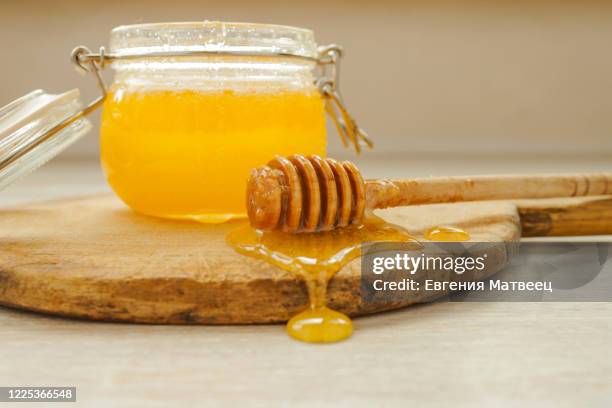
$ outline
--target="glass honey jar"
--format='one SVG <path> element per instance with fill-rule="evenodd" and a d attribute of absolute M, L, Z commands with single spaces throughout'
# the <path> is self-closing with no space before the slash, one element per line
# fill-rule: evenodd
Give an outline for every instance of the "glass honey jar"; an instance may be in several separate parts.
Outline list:
<path fill-rule="evenodd" d="M 369 144 L 367 137 L 347 113 L 338 90 L 338 66 L 341 49 L 337 46 L 317 47 L 312 30 L 279 25 L 213 22 L 197 22 L 145 24 L 116 27 L 111 31 L 109 51 L 102 48 L 97 54 L 78 46 L 73 52 L 73 60 L 80 68 L 95 74 L 103 95 L 88 105 L 85 109 L 46 129 L 42 138 L 51 139 L 50 135 L 66 133 L 76 119 L 82 122 L 85 115 L 99 106 L 103 107 L 100 133 L 101 161 L 108 182 L 114 191 L 129 207 L 140 213 L 158 217 L 216 223 L 246 216 L 245 194 L 246 182 L 250 169 L 263 165 L 276 155 L 287 156 L 297 154 L 326 156 L 326 113 L 330 115 L 345 143 L 352 142 L 358 150 L 361 143 Z M 115 74 L 112 83 L 106 86 L 99 72 L 109 66 Z M 42 163 L 47 150 L 39 146 L 38 154 L 22 148 L 21 159 L 25 152 Z M 0 177 L 4 165 L 0 148 Z"/>
<path fill-rule="evenodd" d="M 109 183 L 120 198 L 133 209 L 141 213 L 167 218 L 185 218 L 208 222 L 218 222 L 245 215 L 245 183 L 250 169 L 263 165 L 276 155 L 307 154 L 325 155 L 327 141 L 323 100 L 315 85 L 315 61 L 304 58 L 206 54 L 191 57 L 143 58 L 112 61 L 115 76 L 104 103 L 100 139 L 102 164 Z M 317 51 L 312 31 L 281 26 L 210 22 L 142 25 L 116 27 L 111 33 L 110 52 L 118 55 L 162 51 L 183 52 L 201 48 L 223 52 L 240 51 L 248 54 L 265 50 L 315 58 Z"/>

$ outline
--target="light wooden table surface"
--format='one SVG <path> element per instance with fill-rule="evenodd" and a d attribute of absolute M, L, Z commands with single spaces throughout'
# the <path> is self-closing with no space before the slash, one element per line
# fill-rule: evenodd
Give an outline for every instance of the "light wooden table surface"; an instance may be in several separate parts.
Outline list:
<path fill-rule="evenodd" d="M 78 405 L 87 406 L 260 406 L 478 406 L 589 406 L 608 407 L 612 405 L 612 303 L 457 303 L 439 302 L 355 320 L 355 336 L 346 342 L 324 346 L 297 343 L 286 336 L 282 325 L 248 326 L 155 326 L 97 323 L 69 320 L 0 308 L 0 386 L 77 386 Z M 518 161 L 512 158 L 474 159 L 359 159 L 360 166 L 367 177 L 519 172 L 580 171 L 610 170 L 610 158 L 561 159 L 543 158 Z M 49 198 L 107 191 L 96 162 L 55 162 L 1 193 L 0 207 Z"/>

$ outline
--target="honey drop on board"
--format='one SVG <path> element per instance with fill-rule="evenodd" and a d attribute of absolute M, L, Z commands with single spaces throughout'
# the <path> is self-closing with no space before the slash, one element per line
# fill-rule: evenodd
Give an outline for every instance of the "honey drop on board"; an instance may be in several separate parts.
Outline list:
<path fill-rule="evenodd" d="M 457 242 L 466 241 L 470 239 L 469 233 L 457 227 L 449 226 L 436 226 L 438 227 L 433 227 L 426 231 L 424 236 L 426 240 L 432 241 Z"/>

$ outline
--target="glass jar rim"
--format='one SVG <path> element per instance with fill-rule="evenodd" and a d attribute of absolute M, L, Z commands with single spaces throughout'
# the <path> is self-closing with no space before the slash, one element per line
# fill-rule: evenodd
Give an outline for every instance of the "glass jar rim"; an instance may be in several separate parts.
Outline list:
<path fill-rule="evenodd" d="M 198 22 L 184 22 L 152 23 L 118 26 L 111 31 L 110 40 L 110 52 L 117 55 L 144 55 L 154 53 L 206 51 L 211 52 L 278 54 L 292 55 L 310 58 L 317 58 L 317 46 L 313 31 L 308 29 L 290 26 L 269 24 L 211 21 L 202 21 Z"/>

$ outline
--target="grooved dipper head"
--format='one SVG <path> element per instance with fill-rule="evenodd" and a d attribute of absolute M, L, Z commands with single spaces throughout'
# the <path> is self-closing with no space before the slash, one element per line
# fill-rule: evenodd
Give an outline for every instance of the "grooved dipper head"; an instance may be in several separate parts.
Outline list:
<path fill-rule="evenodd" d="M 254 228 L 270 231 L 275 230 L 294 233 L 301 232 L 311 232 L 328 230 L 362 222 L 365 206 L 365 187 L 363 179 L 355 165 L 349 162 L 338 162 L 332 159 L 310 156 L 293 155 L 286 158 L 279 156 L 270 161 L 268 165 L 251 171 L 247 186 L 247 209 L 250 222 Z"/>

